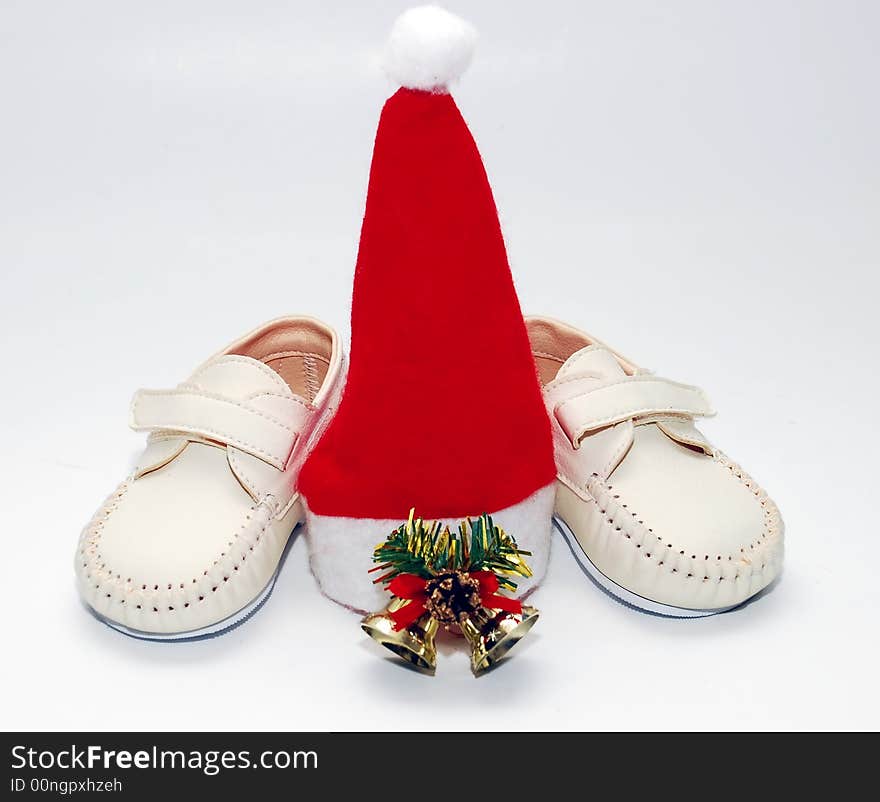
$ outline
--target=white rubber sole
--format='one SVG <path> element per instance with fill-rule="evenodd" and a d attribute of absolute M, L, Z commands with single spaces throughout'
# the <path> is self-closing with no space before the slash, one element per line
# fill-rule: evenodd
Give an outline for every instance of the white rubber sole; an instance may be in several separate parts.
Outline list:
<path fill-rule="evenodd" d="M 567 524 L 559 516 L 554 516 L 554 524 L 565 540 L 577 562 L 590 579 L 615 600 L 631 608 L 654 615 L 673 618 L 700 618 L 726 612 L 740 606 L 739 604 L 717 609 L 694 609 L 674 606 L 661 603 L 634 593 L 618 584 L 601 572 L 588 556 Z"/>
<path fill-rule="evenodd" d="M 172 633 L 153 633 L 130 628 L 104 616 L 89 606 L 89 611 L 100 621 L 116 631 L 133 638 L 143 640 L 165 642 L 180 642 L 193 641 L 220 636 L 241 625 L 259 611 L 272 592 L 294 538 L 295 527 L 288 537 L 275 571 L 267 584 L 259 594 L 245 606 L 225 619 L 199 629 Z"/>

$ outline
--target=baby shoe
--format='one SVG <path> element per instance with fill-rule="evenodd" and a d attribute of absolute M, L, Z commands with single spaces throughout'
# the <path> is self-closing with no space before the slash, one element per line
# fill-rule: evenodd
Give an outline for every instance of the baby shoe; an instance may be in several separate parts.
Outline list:
<path fill-rule="evenodd" d="M 305 514 L 296 487 L 300 465 L 339 401 L 343 359 L 336 333 L 322 322 L 306 317 L 287 317 L 264 324 L 207 361 L 174 390 L 138 390 L 131 405 L 131 428 L 149 433 L 147 445 L 131 475 L 108 498 L 81 534 L 75 562 L 78 589 L 84 601 L 101 620 L 126 634 L 151 639 L 186 639 L 220 633 L 251 616 L 271 592 L 288 539 Z"/>
<path fill-rule="evenodd" d="M 647 611 L 677 617 L 697 617 L 734 608 L 766 587 L 780 572 L 783 554 L 783 524 L 776 506 L 744 470 L 711 445 L 694 424 L 694 419 L 714 414 L 704 393 L 698 388 L 669 381 L 640 368 L 589 335 L 549 318 L 529 317 L 527 327 L 553 429 L 557 470 L 556 523 L 582 567 L 600 586 L 628 604 Z"/>

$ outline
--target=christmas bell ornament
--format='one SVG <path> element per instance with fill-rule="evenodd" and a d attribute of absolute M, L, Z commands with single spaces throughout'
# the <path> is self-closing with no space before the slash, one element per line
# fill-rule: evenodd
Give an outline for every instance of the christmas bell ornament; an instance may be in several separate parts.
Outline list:
<path fill-rule="evenodd" d="M 512 279 L 493 196 L 477 146 L 449 90 L 471 62 L 476 35 L 470 24 L 435 6 L 409 9 L 393 24 L 385 53 L 385 69 L 399 87 L 384 105 L 376 136 L 352 295 L 350 364 L 339 408 L 301 470 L 298 487 L 306 503 L 311 567 L 325 595 L 363 614 L 380 608 L 387 600 L 381 587 L 370 584 L 367 574 L 378 533 L 388 533 L 404 524 L 413 505 L 425 519 L 455 522 L 486 512 L 530 553 L 530 572 L 521 576 L 517 596 L 532 590 L 544 575 L 548 561 L 556 479 L 551 426 L 541 394 L 535 363 Z M 463 612 L 476 589 L 471 579 L 447 577 L 432 587 L 429 602 L 439 621 Z"/>
<path fill-rule="evenodd" d="M 471 647 L 471 669 L 477 676 L 499 661 L 537 622 L 539 611 L 499 591 L 515 591 L 517 586 L 510 576 L 530 577 L 531 571 L 523 559 L 529 553 L 519 549 L 514 540 L 485 513 L 474 521 L 467 519 L 461 522 L 456 533 L 438 521 L 428 524 L 411 509 L 407 522 L 395 530 L 374 550 L 373 561 L 378 564 L 371 572 L 384 572 L 373 584 L 383 584 L 394 597 L 384 611 L 367 616 L 361 623 L 362 629 L 375 640 L 421 671 L 433 674 L 436 667 L 435 636 L 440 627 L 463 635 Z"/>
<path fill-rule="evenodd" d="M 399 657 L 423 672 L 433 674 L 436 667 L 436 651 L 434 639 L 440 625 L 438 621 L 429 615 L 422 616 L 420 620 L 406 628 L 398 628 L 393 616 L 409 602 L 404 599 L 394 599 L 384 612 L 371 615 L 364 618 L 361 624 L 363 630 L 375 640 L 393 652 Z"/>
<path fill-rule="evenodd" d="M 535 608 L 527 605 L 521 605 L 521 612 L 515 613 L 500 610 L 482 624 L 478 623 L 480 619 L 476 617 L 460 623 L 461 632 L 471 645 L 471 667 L 474 674 L 478 675 L 502 659 L 507 653 L 534 625 L 537 621 L 539 614 Z"/>

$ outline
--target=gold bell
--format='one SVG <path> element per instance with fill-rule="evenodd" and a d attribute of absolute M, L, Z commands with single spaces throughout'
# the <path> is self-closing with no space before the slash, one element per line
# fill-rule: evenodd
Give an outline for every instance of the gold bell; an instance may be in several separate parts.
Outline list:
<path fill-rule="evenodd" d="M 478 675 L 502 659 L 510 649 L 519 642 L 538 620 L 539 614 L 538 609 L 524 604 L 521 613 L 517 614 L 498 610 L 487 611 L 491 617 L 484 620 L 469 618 L 459 624 L 462 633 L 472 648 L 471 667 L 474 675 Z"/>
<path fill-rule="evenodd" d="M 362 629 L 373 639 L 422 672 L 434 675 L 436 667 L 436 659 L 435 636 L 439 627 L 439 623 L 428 614 L 423 615 L 417 622 L 406 629 L 396 630 L 392 619 L 389 614 L 396 611 L 406 604 L 406 600 L 394 599 L 383 612 L 368 615 L 361 622 Z"/>

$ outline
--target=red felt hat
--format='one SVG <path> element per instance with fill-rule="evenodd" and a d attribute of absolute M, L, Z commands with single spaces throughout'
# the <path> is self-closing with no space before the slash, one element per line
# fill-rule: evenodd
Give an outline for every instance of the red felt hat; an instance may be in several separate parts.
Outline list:
<path fill-rule="evenodd" d="M 299 488 L 306 501 L 313 568 L 326 594 L 355 609 L 368 610 L 382 606 L 383 594 L 367 574 L 375 545 L 406 519 L 412 506 L 421 517 L 454 523 L 487 512 L 534 555 L 529 559 L 536 579 L 543 573 L 548 552 L 555 472 L 550 428 L 525 327 L 511 275 L 493 197 L 477 147 L 446 85 L 468 64 L 476 35 L 468 24 L 434 6 L 407 11 L 395 24 L 389 44 L 388 67 L 403 86 L 384 104 L 376 138 L 353 291 L 351 365 L 339 410 L 300 473 Z"/>

